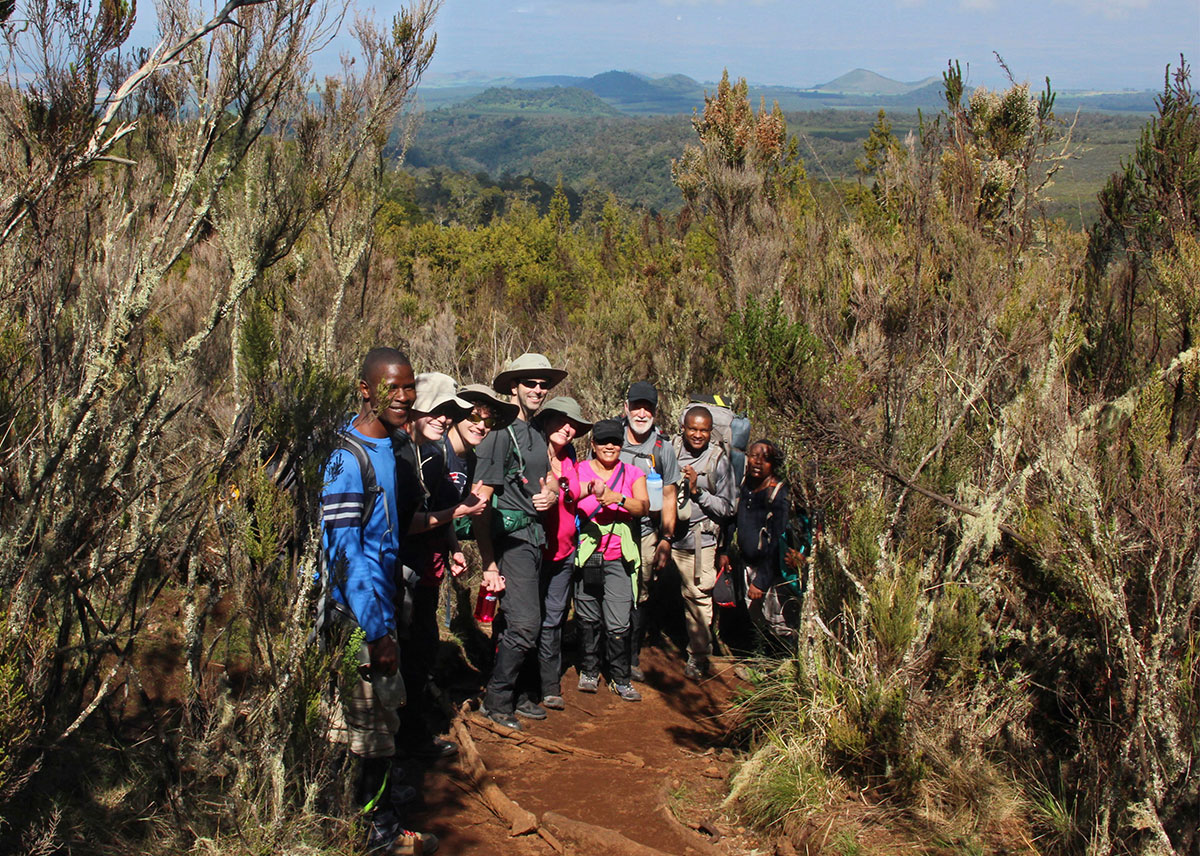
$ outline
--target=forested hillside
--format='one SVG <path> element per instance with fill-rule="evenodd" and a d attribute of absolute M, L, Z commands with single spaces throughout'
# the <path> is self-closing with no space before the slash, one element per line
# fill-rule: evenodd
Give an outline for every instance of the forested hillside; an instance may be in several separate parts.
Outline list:
<path fill-rule="evenodd" d="M 874 114 L 853 134 L 751 105 L 744 81 L 724 80 L 693 119 L 426 119 L 427 133 L 479 138 L 479 149 L 459 152 L 493 175 L 511 170 L 501 151 L 554 152 L 527 183 L 393 170 L 384 153 L 392 127 L 432 55 L 435 4 L 420 2 L 385 29 L 357 26 L 358 59 L 320 83 L 306 71 L 329 26 L 312 0 L 228 4 L 202 27 L 182 0 L 160 5 L 166 47 L 153 54 L 123 54 L 134 12 L 121 3 L 66 8 L 44 0 L 32 12 L 45 26 L 7 29 L 6 78 L 0 92 L 0 738 L 0 850 L 36 853 L 347 853 L 361 837 L 350 809 L 345 760 L 322 737 L 329 684 L 350 665 L 310 643 L 317 551 L 314 499 L 364 351 L 380 343 L 405 348 L 417 369 L 486 383 L 510 357 L 535 348 L 572 372 L 563 388 L 591 414 L 616 413 L 631 378 L 654 378 L 668 428 L 691 390 L 727 392 L 784 451 L 792 495 L 827 521 L 810 566 L 795 651 L 749 659 L 734 748 L 739 764 L 721 811 L 789 852 L 867 853 L 859 828 L 840 829 L 848 803 L 869 808 L 853 821 L 892 829 L 914 853 L 1163 854 L 1197 852 L 1200 745 L 1200 109 L 1185 64 L 1171 71 L 1157 109 L 1100 189 L 1094 228 L 1080 232 L 1046 214 L 1070 126 L 1050 90 L 967 91 L 954 66 L 942 80 L 946 109 L 917 127 Z M 683 204 L 638 207 L 667 174 Z M 1120 123 L 1105 119 L 1083 130 L 1100 142 Z M 591 193 L 549 190 L 557 178 Z"/>
<path fill-rule="evenodd" d="M 578 110 L 562 109 L 567 103 L 561 88 L 536 90 L 493 90 L 457 107 L 425 112 L 406 151 L 406 164 L 413 169 L 430 169 L 500 177 L 528 176 L 553 185 L 560 179 L 577 192 L 611 193 L 628 205 L 673 213 L 681 209 L 684 200 L 671 180 L 669 162 L 689 140 L 692 133 L 689 116 L 599 116 L 599 103 L 578 90 Z M 1072 126 L 1068 151 L 1071 157 L 1043 193 L 1049 214 L 1077 227 L 1094 222 L 1099 211 L 1094 198 L 1106 179 L 1128 155 L 1146 118 L 1142 116 L 1067 112 L 1059 120 Z M 863 181 L 857 162 L 878 116 L 876 112 L 830 111 L 785 114 L 790 134 L 797 135 L 800 151 L 814 180 L 827 185 L 827 192 L 846 193 L 839 185 Z M 919 128 L 916 112 L 887 113 L 895 135 L 901 139 Z"/>

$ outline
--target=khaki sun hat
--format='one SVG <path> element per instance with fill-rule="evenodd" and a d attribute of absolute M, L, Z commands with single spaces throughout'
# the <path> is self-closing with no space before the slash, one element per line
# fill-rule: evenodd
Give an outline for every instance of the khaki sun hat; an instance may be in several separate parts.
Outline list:
<path fill-rule="evenodd" d="M 574 398 L 567 396 L 559 396 L 550 400 L 543 405 L 534 417 L 534 421 L 540 426 L 550 413 L 556 413 L 565 417 L 574 425 L 578 434 L 584 434 L 591 430 L 593 422 L 584 418 L 581 407 Z"/>
<path fill-rule="evenodd" d="M 503 394 L 511 394 L 515 381 L 525 378 L 545 379 L 551 387 L 555 386 L 567 376 L 568 371 L 552 367 L 548 358 L 540 353 L 526 353 L 509 361 L 493 381 L 493 385 L 497 391 Z"/>
<path fill-rule="evenodd" d="M 472 405 L 484 405 L 491 409 L 501 422 L 497 427 L 504 427 L 512 423 L 516 418 L 519 412 L 519 406 L 499 396 L 495 390 L 484 384 L 475 383 L 461 387 L 457 393 L 458 398 L 463 399 Z"/>
<path fill-rule="evenodd" d="M 458 408 L 469 412 L 473 406 L 471 402 L 456 395 L 457 383 L 448 375 L 437 372 L 420 373 L 416 377 L 416 397 L 410 409 L 424 414 L 430 414 L 447 403 L 452 403 Z"/>

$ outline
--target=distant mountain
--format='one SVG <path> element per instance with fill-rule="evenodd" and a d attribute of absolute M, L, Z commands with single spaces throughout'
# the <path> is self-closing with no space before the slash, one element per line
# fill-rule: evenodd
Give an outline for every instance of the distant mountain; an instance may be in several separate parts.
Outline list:
<path fill-rule="evenodd" d="M 468 114 L 498 113 L 511 114 L 528 113 L 542 115 L 609 116 L 620 115 L 620 111 L 592 93 L 576 87 L 553 86 L 545 89 L 492 88 L 470 98 L 456 106 L 456 110 Z"/>
<path fill-rule="evenodd" d="M 551 87 L 579 87 L 587 81 L 588 77 L 561 75 L 545 75 L 517 78 L 507 85 L 519 89 L 535 89 Z"/>
<path fill-rule="evenodd" d="M 555 88 L 586 91 L 619 113 L 635 115 L 689 115 L 703 107 L 705 93 L 715 93 L 715 83 L 702 84 L 683 74 L 655 77 L 634 72 L 613 70 L 590 77 L 551 75 L 498 79 L 480 85 L 477 73 L 464 73 L 422 83 L 420 97 L 428 109 L 463 105 L 489 87 L 509 89 L 510 94 L 471 104 L 474 111 L 527 113 L 532 112 L 567 113 L 577 115 L 611 115 L 611 111 L 601 112 L 598 104 L 578 101 L 577 96 L 555 95 L 544 101 L 522 100 L 510 93 L 519 91 L 528 93 Z M 750 100 L 756 107 L 762 98 L 769 106 L 776 101 L 784 111 L 855 110 L 900 112 L 935 111 L 945 107 L 942 78 L 935 76 L 912 82 L 895 81 L 865 69 L 856 69 L 833 80 L 808 89 L 775 85 L 750 85 Z M 1113 93 L 1060 91 L 1057 103 L 1061 110 L 1079 109 L 1123 113 L 1144 113 L 1154 111 L 1153 92 L 1117 92 Z"/>
<path fill-rule="evenodd" d="M 826 83 L 812 87 L 816 92 L 835 93 L 850 95 L 878 95 L 891 97 L 906 95 L 916 90 L 927 87 L 931 84 L 940 84 L 940 78 L 931 76 L 920 81 L 908 83 L 892 80 L 869 70 L 858 68 Z"/>

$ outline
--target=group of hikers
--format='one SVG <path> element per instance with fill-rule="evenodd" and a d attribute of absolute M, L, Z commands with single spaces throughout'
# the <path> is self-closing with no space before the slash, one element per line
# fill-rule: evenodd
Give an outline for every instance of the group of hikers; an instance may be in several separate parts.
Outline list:
<path fill-rule="evenodd" d="M 728 445 L 713 439 L 713 411 L 700 402 L 687 406 L 676 439 L 657 428 L 658 391 L 648 380 L 629 385 L 622 417 L 588 420 L 575 398 L 550 394 L 569 374 L 539 353 L 526 353 L 508 362 L 491 384 L 459 385 L 445 373 L 415 374 L 407 356 L 393 348 L 375 348 L 365 355 L 358 382 L 361 410 L 343 428 L 339 445 L 327 463 L 321 500 L 325 558 L 323 624 L 357 647 L 358 673 L 343 685 L 332 731 L 361 760 L 357 798 L 368 818 L 368 850 L 392 854 L 433 853 L 437 838 L 404 828 L 401 806 L 416 796 L 394 771 L 394 758 L 449 758 L 458 746 L 432 733 L 423 704 L 439 641 L 439 587 L 446 573 L 457 576 L 468 568 L 461 541 L 474 538 L 483 568 L 479 597 L 499 601 L 493 627 L 494 657 L 480 712 L 502 727 L 521 731 L 523 719 L 546 719 L 548 710 L 564 710 L 563 630 L 573 603 L 578 638 L 577 691 L 595 694 L 602 683 L 624 701 L 639 702 L 640 660 L 649 603 L 669 566 L 677 570 L 687 638 L 686 678 L 698 681 L 710 672 L 714 592 L 736 580 L 737 599 L 757 624 L 781 639 L 793 632 L 785 574 L 795 556 L 781 549 L 790 510 L 780 451 L 771 441 L 759 440 L 745 449 L 744 476 L 737 476 Z M 575 445 L 586 437 L 591 453 L 578 460 Z"/>

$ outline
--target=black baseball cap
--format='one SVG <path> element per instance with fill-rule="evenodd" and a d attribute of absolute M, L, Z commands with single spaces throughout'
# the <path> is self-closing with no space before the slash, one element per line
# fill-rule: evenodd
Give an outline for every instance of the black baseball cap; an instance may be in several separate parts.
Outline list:
<path fill-rule="evenodd" d="M 597 422 L 592 426 L 592 442 L 598 445 L 602 445 L 606 443 L 613 443 L 624 444 L 624 427 L 621 422 L 615 419 L 605 419 Z"/>
<path fill-rule="evenodd" d="M 631 402 L 642 400 L 647 401 L 653 408 L 657 408 L 658 398 L 658 394 L 654 385 L 647 381 L 637 381 L 630 386 L 627 394 L 626 401 Z"/>

